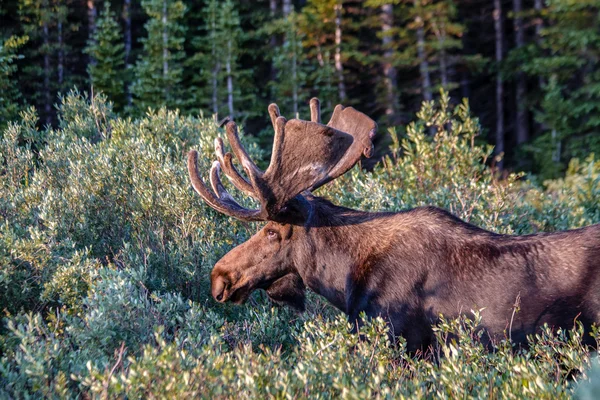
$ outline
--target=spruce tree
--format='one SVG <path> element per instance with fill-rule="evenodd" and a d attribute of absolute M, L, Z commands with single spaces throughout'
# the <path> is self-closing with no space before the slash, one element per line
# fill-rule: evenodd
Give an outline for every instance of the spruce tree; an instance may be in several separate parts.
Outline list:
<path fill-rule="evenodd" d="M 199 13 L 198 20 L 203 22 L 194 31 L 191 40 L 193 55 L 185 60 L 186 69 L 191 72 L 189 79 L 191 83 L 188 88 L 189 108 L 193 110 L 201 109 L 206 111 L 210 114 L 218 116 L 221 102 L 224 97 L 223 86 L 221 82 L 223 76 L 222 51 L 224 45 L 222 32 L 220 26 L 220 9 L 218 0 L 208 0 Z"/>
<path fill-rule="evenodd" d="M 335 8 L 338 0 L 328 0 L 324 1 L 314 0 L 309 0 L 301 12 L 298 19 L 298 27 L 303 36 L 302 44 L 305 50 L 305 55 L 310 64 L 306 78 L 314 94 L 321 99 L 324 113 L 330 113 L 339 100 L 338 84 L 335 67 Z"/>
<path fill-rule="evenodd" d="M 24 92 L 28 93 L 30 102 L 40 111 L 41 120 L 46 124 L 51 124 L 53 120 L 53 111 L 52 106 L 57 90 L 57 80 L 55 74 L 56 69 L 53 57 L 56 53 L 56 41 L 52 34 L 57 20 L 51 3 L 47 0 L 19 0 L 19 16 L 22 26 L 22 32 L 30 38 L 27 45 L 23 47 L 23 54 L 28 61 L 21 71 L 20 82 Z"/>
<path fill-rule="evenodd" d="M 221 31 L 223 47 L 222 54 L 225 76 L 227 99 L 227 110 L 229 115 L 235 117 L 234 99 L 240 95 L 240 90 L 238 85 L 239 69 L 238 64 L 239 46 L 242 34 L 239 15 L 235 5 L 232 0 L 225 0 L 225 2 L 221 3 L 220 10 L 219 26 Z"/>
<path fill-rule="evenodd" d="M 181 22 L 186 8 L 183 2 L 179 0 L 143 0 L 142 5 L 149 18 L 145 26 L 148 36 L 142 40 L 143 46 L 143 54 L 136 64 L 135 69 L 135 80 L 131 87 L 134 98 L 134 107 L 139 111 L 143 111 L 149 107 L 158 107 L 167 106 L 171 108 L 177 108 L 184 105 L 184 91 L 182 85 L 183 60 L 185 56 L 183 47 L 186 29 Z"/>
<path fill-rule="evenodd" d="M 306 90 L 307 66 L 304 48 L 302 42 L 304 36 L 298 28 L 298 15 L 295 11 L 291 11 L 287 16 L 274 24 L 274 32 L 282 32 L 285 38 L 283 44 L 276 49 L 274 53 L 273 65 L 276 67 L 276 80 L 271 83 L 272 91 L 273 95 L 284 112 L 296 116 L 298 113 L 300 101 L 304 105 L 307 95 Z"/>
<path fill-rule="evenodd" d="M 27 41 L 28 37 L 18 37 L 12 36 L 0 43 L 0 129 L 4 128 L 6 123 L 16 118 L 23 105 L 23 101 L 21 93 L 18 87 L 18 83 L 15 77 L 18 69 L 15 61 L 24 57 L 18 53 L 19 48 Z"/>
<path fill-rule="evenodd" d="M 533 154 L 538 171 L 545 177 L 553 177 L 562 172 L 572 157 L 584 157 L 591 152 L 600 153 L 600 67 L 597 62 L 600 57 L 600 33 L 597 28 L 600 17 L 600 6 L 596 0 L 582 0 L 575 2 L 567 0 L 553 0 L 547 2 L 547 7 L 544 13 L 546 17 L 537 42 L 523 48 L 518 59 L 522 60 L 520 67 L 524 72 L 536 77 L 542 77 L 541 100 L 536 102 L 537 107 L 536 120 L 541 123 L 542 132 L 527 149 Z"/>
<path fill-rule="evenodd" d="M 205 25 L 201 28 L 203 34 L 195 38 L 193 42 L 195 54 L 186 61 L 187 67 L 197 72 L 192 78 L 191 96 L 195 107 L 206 109 L 212 114 L 219 118 L 223 115 L 229 115 L 233 117 L 248 116 L 256 106 L 256 99 L 253 95 L 255 84 L 252 79 L 252 67 L 241 68 L 240 59 L 247 35 L 242 29 L 239 13 L 236 3 L 231 0 L 220 1 L 216 0 L 209 0 L 203 10 Z"/>
<path fill-rule="evenodd" d="M 96 62 L 88 64 L 88 71 L 92 87 L 95 93 L 102 92 L 106 95 L 109 100 L 113 102 L 116 110 L 123 110 L 126 104 L 125 87 L 125 53 L 120 26 L 117 22 L 114 14 L 111 10 L 110 2 L 105 2 L 104 7 L 97 21 L 95 33 L 89 42 L 85 52 Z"/>

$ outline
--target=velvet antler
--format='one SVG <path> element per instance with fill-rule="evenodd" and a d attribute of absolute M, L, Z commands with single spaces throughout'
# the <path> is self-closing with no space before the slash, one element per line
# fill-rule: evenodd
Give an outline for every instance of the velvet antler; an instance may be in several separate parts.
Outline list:
<path fill-rule="evenodd" d="M 356 164 L 362 155 L 369 157 L 373 154 L 372 139 L 376 129 L 375 121 L 351 107 L 337 106 L 328 125 L 321 125 L 320 120 L 320 102 L 315 98 L 310 100 L 311 121 L 293 119 L 288 121 L 282 117 L 276 104 L 271 104 L 268 109 L 274 131 L 274 141 L 270 164 L 266 171 L 261 171 L 251 159 L 242 145 L 239 138 L 236 124 L 232 120 L 226 123 L 226 134 L 233 151 L 248 178 L 246 178 L 234 167 L 231 153 L 224 153 L 223 141 L 219 137 L 215 142 L 215 150 L 218 161 L 214 162 L 210 172 L 212 191 L 207 187 L 199 176 L 197 168 L 197 151 L 191 150 L 188 156 L 188 169 L 194 190 L 212 207 L 223 213 L 242 220 L 250 221 L 275 219 L 286 203 L 306 190 L 313 190 L 343 174 Z M 224 188 L 220 179 L 221 166 L 235 187 L 260 202 L 260 209 L 248 209 L 237 203 Z"/>

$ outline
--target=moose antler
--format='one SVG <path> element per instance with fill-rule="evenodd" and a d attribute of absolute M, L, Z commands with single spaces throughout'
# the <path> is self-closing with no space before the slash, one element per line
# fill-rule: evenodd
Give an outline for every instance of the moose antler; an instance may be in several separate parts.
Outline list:
<path fill-rule="evenodd" d="M 215 142 L 215 150 L 217 158 L 210 171 L 211 191 L 200 178 L 197 168 L 198 153 L 193 149 L 188 155 L 188 168 L 193 188 L 213 209 L 245 221 L 274 220 L 286 203 L 306 190 L 312 191 L 343 174 L 355 165 L 363 154 L 369 158 L 373 152 L 372 140 L 376 129 L 376 123 L 365 115 L 351 107 L 337 106 L 328 125 L 320 124 L 320 104 L 318 99 L 314 98 L 310 100 L 311 121 L 293 119 L 288 121 L 282 117 L 276 104 L 271 104 L 268 109 L 275 134 L 271 159 L 269 167 L 263 172 L 253 162 L 240 142 L 236 124 L 232 121 L 227 122 L 225 126 L 228 140 L 236 157 L 241 164 L 248 179 L 241 175 L 233 164 L 231 153 L 224 153 L 223 141 L 218 137 Z M 221 167 L 236 188 L 260 202 L 260 209 L 249 209 L 242 206 L 233 199 L 223 186 L 220 177 Z"/>

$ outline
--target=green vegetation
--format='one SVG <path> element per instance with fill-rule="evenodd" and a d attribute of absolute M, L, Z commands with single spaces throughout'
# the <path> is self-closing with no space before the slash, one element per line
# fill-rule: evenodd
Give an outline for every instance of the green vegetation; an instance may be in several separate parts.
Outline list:
<path fill-rule="evenodd" d="M 113 12 L 111 11 L 109 2 L 105 2 L 96 27 L 96 32 L 85 51 L 95 61 L 87 66 L 93 91 L 97 93 L 103 93 L 110 98 L 116 110 L 123 110 L 126 102 L 125 95 L 125 70 L 124 45 L 121 41 L 121 30 Z"/>
<path fill-rule="evenodd" d="M 57 99 L 74 88 L 90 95 L 103 92 L 121 118 L 140 117 L 150 108 L 178 109 L 182 115 L 216 115 L 219 120 L 229 115 L 248 124 L 262 141 L 263 129 L 270 129 L 263 111 L 276 100 L 285 114 L 293 117 L 313 95 L 319 97 L 327 113 L 338 103 L 355 106 L 386 128 L 408 124 L 424 101 L 438 100 L 439 89 L 448 90 L 454 99 L 469 98 L 483 128 L 480 140 L 495 145 L 496 155 L 505 154 L 498 167 L 510 171 L 526 171 L 547 180 L 562 177 L 573 157 L 584 159 L 591 153 L 600 154 L 600 3 L 596 0 L 333 0 L 112 0 L 108 1 L 6 0 L 0 4 L 0 127 L 18 118 L 18 112 L 28 106 L 37 107 L 40 126 L 58 127 Z M 379 154 L 388 147 L 383 136 L 376 139 Z"/>
<path fill-rule="evenodd" d="M 0 122 L 0 127 L 4 127 L 7 121 L 15 119 L 18 115 L 20 108 L 20 101 L 22 96 L 17 87 L 13 83 L 14 76 L 17 72 L 18 68 L 15 61 L 24 56 L 17 54 L 19 48 L 27 41 L 27 37 L 11 37 L 0 43 Z"/>
<path fill-rule="evenodd" d="M 210 119 L 189 117 L 161 109 L 132 120 L 118 117 L 102 95 L 91 99 L 74 91 L 60 100 L 58 128 L 39 130 L 35 110 L 27 109 L 0 134 L 0 306 L 4 316 L 0 331 L 0 398 L 182 398 L 188 396 L 207 398 L 520 398 L 542 399 L 571 398 L 576 391 L 584 398 L 598 397 L 598 380 L 586 383 L 594 355 L 581 344 L 582 334 L 578 327 L 568 333 L 541 332 L 528 350 L 512 349 L 508 340 L 490 353 L 478 342 L 477 312 L 472 320 L 442 321 L 437 328 L 439 361 L 407 355 L 401 338 L 392 344 L 382 320 L 374 320 L 363 327 L 365 341 L 350 333 L 344 316 L 313 294 L 303 315 L 272 305 L 263 293 L 257 292 L 244 307 L 215 303 L 209 293 L 209 271 L 216 260 L 255 231 L 255 227 L 226 217 L 207 207 L 190 188 L 183 158 L 190 147 L 201 151 L 200 170 L 209 171 L 214 137 L 223 134 Z M 356 168 L 318 193 L 348 206 L 373 210 L 396 210 L 426 204 L 441 206 L 483 227 L 505 233 L 526 233 L 573 228 L 600 221 L 600 163 L 592 157 L 572 162 L 565 178 L 539 185 L 510 175 L 501 181 L 484 162 L 491 156 L 492 147 L 479 145 L 480 126 L 465 101 L 454 108 L 443 92 L 438 103 L 426 103 L 402 136 L 392 130 L 392 153 L 370 173 Z M 255 158 L 267 157 L 246 135 L 243 139 Z M 430 126 L 438 127 L 438 135 L 428 136 Z M 600 377 L 597 364 L 590 374 Z"/>
<path fill-rule="evenodd" d="M 138 112 L 145 112 L 148 107 L 159 107 L 169 105 L 174 108 L 181 108 L 184 100 L 182 79 L 183 69 L 182 62 L 185 56 L 183 51 L 184 35 L 186 28 L 180 23 L 187 9 L 182 1 L 149 0 L 143 0 L 142 5 L 149 18 L 145 25 L 148 36 L 141 40 L 143 44 L 143 52 L 135 67 L 135 79 L 131 86 Z"/>

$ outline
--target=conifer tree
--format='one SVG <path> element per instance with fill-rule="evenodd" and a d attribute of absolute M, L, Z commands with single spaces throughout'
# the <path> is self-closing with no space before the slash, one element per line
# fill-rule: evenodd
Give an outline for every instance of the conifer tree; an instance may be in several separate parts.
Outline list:
<path fill-rule="evenodd" d="M 0 129 L 4 128 L 6 123 L 16 118 L 23 105 L 23 100 L 15 76 L 17 69 L 16 60 L 23 58 L 18 52 L 19 48 L 27 41 L 28 37 L 18 37 L 12 36 L 0 43 Z"/>
<path fill-rule="evenodd" d="M 369 58 L 364 58 L 363 63 L 372 68 L 377 68 L 382 72 L 377 76 L 375 96 L 378 110 L 382 110 L 385 115 L 385 123 L 394 124 L 400 121 L 400 92 L 398 74 L 398 69 L 408 69 L 413 67 L 415 56 L 410 48 L 414 33 L 407 28 L 409 11 L 409 5 L 405 2 L 392 2 L 388 0 L 367 0 L 366 5 L 373 9 L 374 18 L 370 20 L 369 28 L 376 30 L 379 42 L 375 44 Z"/>
<path fill-rule="evenodd" d="M 220 1 L 216 0 L 209 0 L 203 10 L 205 24 L 202 28 L 203 35 L 195 37 L 193 44 L 196 53 L 186 61 L 186 65 L 197 72 L 192 78 L 191 98 L 194 106 L 207 109 L 214 115 L 229 115 L 233 117 L 247 116 L 257 104 L 253 96 L 255 83 L 251 79 L 252 67 L 241 68 L 240 59 L 244 45 L 247 36 L 241 27 L 241 21 L 236 3 L 231 0 Z"/>
<path fill-rule="evenodd" d="M 224 46 L 224 40 L 220 22 L 220 9 L 218 0 L 208 0 L 201 12 L 201 19 L 204 23 L 197 30 L 192 40 L 192 46 L 195 52 L 185 63 L 189 70 L 198 71 L 191 75 L 192 84 L 188 90 L 192 108 L 198 108 L 207 110 L 218 118 L 221 104 L 224 94 L 222 80 L 224 67 L 222 63 L 222 50 Z"/>
<path fill-rule="evenodd" d="M 85 51 L 96 62 L 88 64 L 88 71 L 94 92 L 103 92 L 109 100 L 113 102 L 116 110 L 121 110 L 126 106 L 125 87 L 125 53 L 124 46 L 122 39 L 120 26 L 117 22 L 114 14 L 111 10 L 110 2 L 105 2 L 104 7 L 97 21 L 95 32 Z"/>
<path fill-rule="evenodd" d="M 542 97 L 535 117 L 543 128 L 543 132 L 527 148 L 533 155 L 539 171 L 546 177 L 553 177 L 560 173 L 572 157 L 583 157 L 590 152 L 600 153 L 600 67 L 597 62 L 600 57 L 600 33 L 597 28 L 600 17 L 600 6 L 596 0 L 582 0 L 575 2 L 567 0 L 553 0 L 547 2 L 547 7 L 544 13 L 547 17 L 541 29 L 537 43 L 532 43 L 528 49 L 522 65 L 522 70 L 532 76 L 541 77 L 546 82 L 542 87 Z"/>
<path fill-rule="evenodd" d="M 227 109 L 230 116 L 235 117 L 234 102 L 234 98 L 240 95 L 239 86 L 233 84 L 238 76 L 238 64 L 239 44 L 242 33 L 240 26 L 240 20 L 238 12 L 232 0 L 225 0 L 220 7 L 221 11 L 219 25 L 220 27 L 224 45 L 221 51 L 223 52 L 223 59 L 225 70 L 225 76 L 227 92 Z"/>
<path fill-rule="evenodd" d="M 291 112 L 294 116 L 298 114 L 300 98 L 304 102 L 306 88 L 305 84 L 307 75 L 306 72 L 307 67 L 304 49 L 302 44 L 303 36 L 302 32 L 298 28 L 298 15 L 295 11 L 291 11 L 288 15 L 276 23 L 275 27 L 275 31 L 283 32 L 285 39 L 282 45 L 276 49 L 273 62 L 277 72 L 275 81 L 271 83 L 273 94 L 281 107 L 289 113 Z"/>
<path fill-rule="evenodd" d="M 19 0 L 19 17 L 22 24 L 22 32 L 30 38 L 28 45 L 23 48 L 23 53 L 29 62 L 23 67 L 22 72 L 23 77 L 20 81 L 23 88 L 30 94 L 29 98 L 31 103 L 39 109 L 42 121 L 46 124 L 52 124 L 52 103 L 55 97 L 57 89 L 56 85 L 57 79 L 53 79 L 55 68 L 52 58 L 56 50 L 56 42 L 51 35 L 56 23 L 56 17 L 51 3 L 47 0 Z"/>
<path fill-rule="evenodd" d="M 335 8 L 337 0 L 309 0 L 298 17 L 298 28 L 303 36 L 302 44 L 305 50 L 305 56 L 310 60 L 310 67 L 307 76 L 307 81 L 311 84 L 314 94 L 321 99 L 324 113 L 331 112 L 336 103 L 340 100 L 339 95 L 335 65 Z"/>
<path fill-rule="evenodd" d="M 143 0 L 142 5 L 149 18 L 145 26 L 148 36 L 142 40 L 143 46 L 143 54 L 136 64 L 135 69 L 135 80 L 132 86 L 135 107 L 138 111 L 142 111 L 149 107 L 158 107 L 167 106 L 171 108 L 176 108 L 184 105 L 184 93 L 182 85 L 183 60 L 185 55 L 183 49 L 186 28 L 180 23 L 186 8 L 183 2 L 179 0 Z"/>

